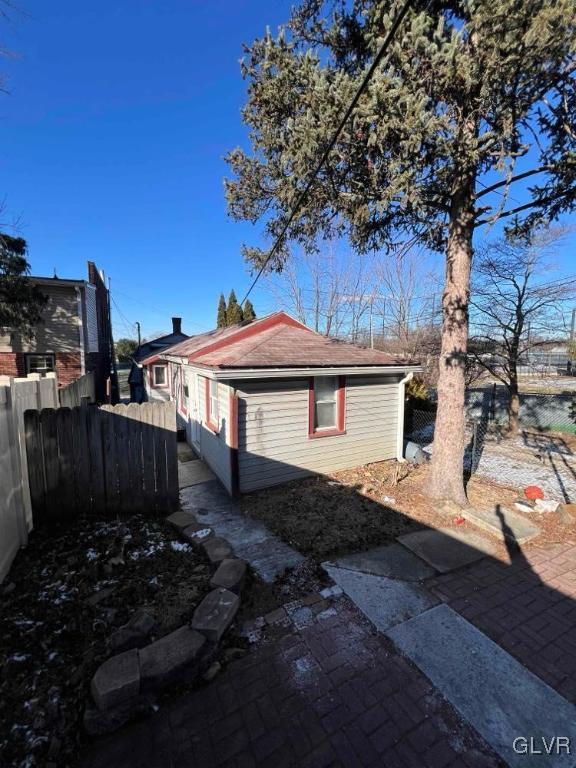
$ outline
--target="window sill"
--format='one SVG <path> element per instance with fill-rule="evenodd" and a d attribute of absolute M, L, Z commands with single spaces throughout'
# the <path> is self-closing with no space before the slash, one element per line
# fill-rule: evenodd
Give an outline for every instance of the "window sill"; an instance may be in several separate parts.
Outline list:
<path fill-rule="evenodd" d="M 220 427 L 206 420 L 205 425 L 208 430 L 217 435 L 220 431 Z"/>
<path fill-rule="evenodd" d="M 331 428 L 333 429 L 319 430 L 308 434 L 309 439 L 314 439 L 333 436 L 342 435 L 347 434 L 345 429 L 341 430 L 336 428 Z"/>

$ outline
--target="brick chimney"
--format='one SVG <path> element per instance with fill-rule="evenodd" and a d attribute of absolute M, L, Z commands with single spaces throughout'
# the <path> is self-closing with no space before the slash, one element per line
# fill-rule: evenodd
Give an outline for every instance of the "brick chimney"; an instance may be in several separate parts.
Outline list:
<path fill-rule="evenodd" d="M 179 317 L 172 317 L 172 320 L 173 334 L 178 335 L 182 333 L 181 329 L 181 325 L 182 319 Z"/>

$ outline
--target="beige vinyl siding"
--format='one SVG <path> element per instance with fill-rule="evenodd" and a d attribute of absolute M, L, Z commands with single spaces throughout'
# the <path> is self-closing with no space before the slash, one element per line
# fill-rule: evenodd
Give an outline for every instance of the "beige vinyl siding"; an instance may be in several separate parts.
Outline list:
<path fill-rule="evenodd" d="M 288 380 L 236 382 L 239 399 L 239 454 L 240 490 L 244 492 L 281 483 L 315 472 L 327 472 L 391 458 L 396 455 L 398 408 L 398 376 L 348 376 L 346 387 L 345 434 L 312 439 L 308 438 L 308 379 Z"/>
<path fill-rule="evenodd" d="M 53 286 L 41 285 L 40 289 L 48 298 L 48 302 L 43 312 L 43 322 L 35 327 L 35 336 L 31 339 L 24 339 L 17 333 L 12 334 L 6 333 L 0 334 L 0 352 L 80 352 L 80 319 L 78 315 L 78 299 L 75 287 Z"/>
<path fill-rule="evenodd" d="M 202 457 L 221 481 L 230 494 L 232 491 L 231 468 L 231 460 L 229 443 L 230 427 L 229 423 L 230 415 L 230 387 L 224 382 L 218 382 L 218 397 L 219 411 L 218 415 L 219 431 L 216 435 L 206 424 L 206 392 L 205 377 L 198 375 L 198 393 L 200 425 L 199 433 L 200 451 Z"/>

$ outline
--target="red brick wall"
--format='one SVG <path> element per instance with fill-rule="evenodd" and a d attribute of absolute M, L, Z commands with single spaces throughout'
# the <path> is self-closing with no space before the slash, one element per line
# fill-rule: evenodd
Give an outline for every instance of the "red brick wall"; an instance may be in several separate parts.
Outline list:
<path fill-rule="evenodd" d="M 55 357 L 56 371 L 58 384 L 64 386 L 81 377 L 81 356 L 79 352 L 71 353 L 66 353 L 56 352 Z M 0 355 L 0 375 L 18 377 L 22 377 L 26 376 L 25 356 L 23 353 L 3 352 Z"/>
<path fill-rule="evenodd" d="M 65 353 L 57 352 L 55 355 L 56 370 L 58 385 L 65 386 L 77 379 L 82 375 L 81 370 L 81 357 L 80 353 Z"/>
<path fill-rule="evenodd" d="M 25 375 L 25 368 L 24 355 L 20 353 L 6 352 L 0 352 L 0 375 L 5 376 L 20 377 Z"/>

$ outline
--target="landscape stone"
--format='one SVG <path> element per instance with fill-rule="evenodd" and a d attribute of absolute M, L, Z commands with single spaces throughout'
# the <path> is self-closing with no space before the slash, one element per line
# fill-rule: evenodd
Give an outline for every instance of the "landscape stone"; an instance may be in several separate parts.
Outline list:
<path fill-rule="evenodd" d="M 576 524 L 576 504 L 572 503 L 563 503 L 559 506 L 557 511 L 559 515 L 561 523 L 564 525 L 572 525 Z"/>
<path fill-rule="evenodd" d="M 140 661 L 142 688 L 144 692 L 158 689 L 184 678 L 189 681 L 198 673 L 198 663 L 205 641 L 203 636 L 188 626 L 183 626 L 166 636 L 143 648 L 140 652 Z"/>
<path fill-rule="evenodd" d="M 84 729 L 89 735 L 98 736 L 109 734 L 123 726 L 129 720 L 138 715 L 144 714 L 150 711 L 151 703 L 146 697 L 140 695 L 131 698 L 119 704 L 104 711 L 100 710 L 89 700 L 84 713 L 83 722 Z"/>
<path fill-rule="evenodd" d="M 189 526 L 182 531 L 183 537 L 194 544 L 201 544 L 205 541 L 214 536 L 214 530 L 207 525 L 194 524 Z"/>
<path fill-rule="evenodd" d="M 218 588 L 209 593 L 195 611 L 191 623 L 192 628 L 203 634 L 210 642 L 217 643 L 233 621 L 240 604 L 239 596 L 226 589 Z"/>
<path fill-rule="evenodd" d="M 211 579 L 210 584 L 214 589 L 222 587 L 238 594 L 241 592 L 244 583 L 247 567 L 245 561 L 238 559 L 224 559 L 221 563 Z"/>
<path fill-rule="evenodd" d="M 178 530 L 182 530 L 188 527 L 196 522 L 194 517 L 191 513 L 182 510 L 178 510 L 166 518 L 166 522 L 167 522 Z"/>
<path fill-rule="evenodd" d="M 109 637 L 108 644 L 110 650 L 116 653 L 136 648 L 146 643 L 146 636 L 126 625 L 122 625 Z"/>
<path fill-rule="evenodd" d="M 144 609 L 139 609 L 133 613 L 127 624 L 127 626 L 145 636 L 150 635 L 156 624 L 156 620 L 149 612 Z"/>
<path fill-rule="evenodd" d="M 138 650 L 133 649 L 114 656 L 103 663 L 96 672 L 92 680 L 91 687 L 92 696 L 98 708 L 102 711 L 110 708 L 138 695 L 140 691 L 140 667 Z"/>
<path fill-rule="evenodd" d="M 201 544 L 207 556 L 212 563 L 219 563 L 226 559 L 230 558 L 233 553 L 230 545 L 226 540 L 219 537 L 212 537 Z"/>
<path fill-rule="evenodd" d="M 125 650 L 141 647 L 146 644 L 148 637 L 156 625 L 156 620 L 152 615 L 143 609 L 140 609 L 135 612 L 127 623 L 116 630 L 110 637 L 108 642 L 110 649 L 118 653 Z"/>

